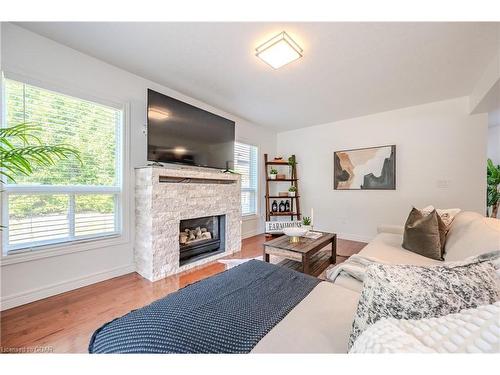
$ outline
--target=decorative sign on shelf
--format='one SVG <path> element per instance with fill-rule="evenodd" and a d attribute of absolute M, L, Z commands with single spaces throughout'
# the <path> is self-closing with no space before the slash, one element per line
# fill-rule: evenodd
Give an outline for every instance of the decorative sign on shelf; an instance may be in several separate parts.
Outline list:
<path fill-rule="evenodd" d="M 277 233 L 275 234 L 283 233 L 283 229 L 285 228 L 294 227 L 302 227 L 302 221 L 266 221 L 265 226 L 266 230 L 264 231 L 267 233 Z"/>

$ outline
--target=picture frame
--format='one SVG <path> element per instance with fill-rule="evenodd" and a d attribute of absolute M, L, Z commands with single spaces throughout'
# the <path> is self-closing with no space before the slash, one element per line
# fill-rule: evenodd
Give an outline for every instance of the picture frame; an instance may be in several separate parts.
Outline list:
<path fill-rule="evenodd" d="M 384 145 L 371 147 L 344 150 L 334 151 L 334 190 L 396 190 L 396 145 Z"/>

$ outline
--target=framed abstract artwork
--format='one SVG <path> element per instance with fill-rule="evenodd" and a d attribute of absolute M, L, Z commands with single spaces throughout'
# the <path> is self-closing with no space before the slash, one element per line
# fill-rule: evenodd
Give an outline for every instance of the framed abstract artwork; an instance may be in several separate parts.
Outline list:
<path fill-rule="evenodd" d="M 334 190 L 396 190 L 396 145 L 388 145 L 382 146 L 349 150 L 334 151 Z"/>

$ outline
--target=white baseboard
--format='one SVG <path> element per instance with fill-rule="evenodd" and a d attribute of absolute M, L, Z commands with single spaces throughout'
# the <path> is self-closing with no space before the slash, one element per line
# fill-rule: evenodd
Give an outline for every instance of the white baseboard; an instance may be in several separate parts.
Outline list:
<path fill-rule="evenodd" d="M 342 239 L 360 242 L 364 242 L 367 243 L 374 239 L 372 238 L 374 237 L 370 237 L 353 234 L 345 233 L 337 233 L 337 238 Z"/>
<path fill-rule="evenodd" d="M 264 233 L 256 229 L 255 230 L 244 232 L 246 233 L 242 233 L 242 239 L 245 239 L 262 233 Z"/>
<path fill-rule="evenodd" d="M 119 267 L 77 278 L 35 289 L 8 296 L 2 296 L 0 300 L 0 309 L 1 311 L 25 304 L 65 292 L 89 285 L 115 277 L 130 273 L 135 271 L 135 265 L 131 264 L 126 266 Z"/>

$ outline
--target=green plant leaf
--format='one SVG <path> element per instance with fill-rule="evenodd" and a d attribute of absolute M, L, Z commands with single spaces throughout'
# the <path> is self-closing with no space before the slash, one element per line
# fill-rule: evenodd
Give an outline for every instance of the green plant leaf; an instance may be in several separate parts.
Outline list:
<path fill-rule="evenodd" d="M 500 199 L 500 192 L 498 191 L 498 187 L 500 184 L 500 165 L 495 166 L 491 159 L 487 159 L 487 207 L 494 206 Z"/>
<path fill-rule="evenodd" d="M 15 182 L 15 176 L 20 175 L 29 175 L 33 173 L 34 167 L 38 166 L 47 167 L 53 165 L 59 160 L 75 157 L 82 164 L 79 152 L 70 146 L 66 145 L 43 145 L 38 137 L 33 133 L 41 130 L 41 128 L 27 123 L 23 123 L 7 128 L 0 128 L 0 174 Z M 18 146 L 19 142 L 23 146 Z"/>

